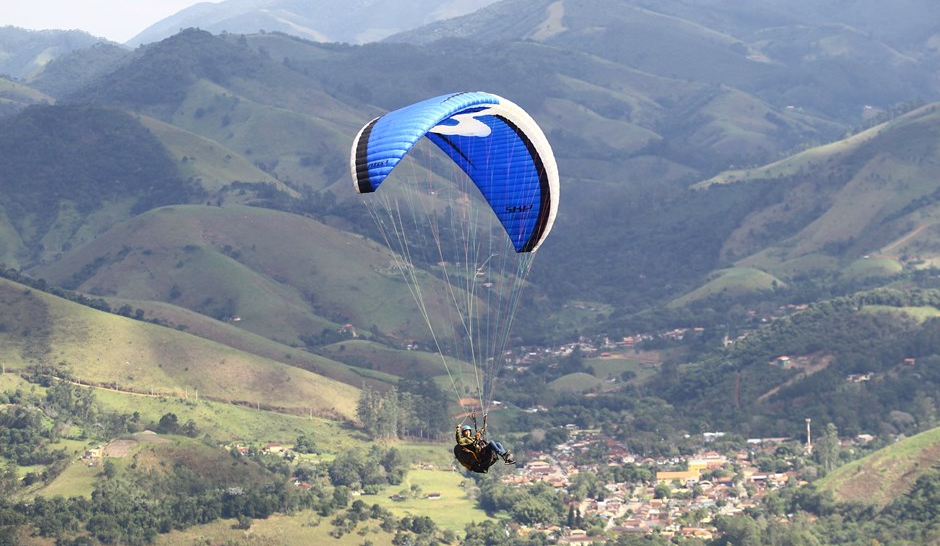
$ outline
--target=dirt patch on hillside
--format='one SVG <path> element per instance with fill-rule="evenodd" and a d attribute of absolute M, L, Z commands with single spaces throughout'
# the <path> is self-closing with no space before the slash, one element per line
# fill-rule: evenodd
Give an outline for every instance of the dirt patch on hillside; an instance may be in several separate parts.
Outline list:
<path fill-rule="evenodd" d="M 154 442 L 157 443 L 170 441 L 154 433 L 147 434 L 143 433 L 135 435 L 133 438 L 125 438 L 114 440 L 105 445 L 102 452 L 105 457 L 114 458 L 120 458 L 125 456 L 136 446 L 140 443 Z"/>
<path fill-rule="evenodd" d="M 785 367 L 785 369 L 798 369 L 799 373 L 782 384 L 761 395 L 758 399 L 759 404 L 780 391 L 780 390 L 793 384 L 828 367 L 834 358 L 833 355 L 812 355 L 809 356 L 793 358 Z"/>

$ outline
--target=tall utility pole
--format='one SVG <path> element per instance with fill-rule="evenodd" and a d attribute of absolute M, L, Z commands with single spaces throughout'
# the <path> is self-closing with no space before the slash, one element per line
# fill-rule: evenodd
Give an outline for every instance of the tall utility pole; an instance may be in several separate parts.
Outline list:
<path fill-rule="evenodd" d="M 805 447 L 807 453 L 812 453 L 811 429 L 811 421 L 810 417 L 805 419 L 806 425 L 806 449 Z"/>

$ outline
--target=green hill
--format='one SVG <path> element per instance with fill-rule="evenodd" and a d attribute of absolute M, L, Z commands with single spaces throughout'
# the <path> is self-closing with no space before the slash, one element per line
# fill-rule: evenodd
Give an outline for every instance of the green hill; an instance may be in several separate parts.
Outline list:
<path fill-rule="evenodd" d="M 850 278 L 865 275 L 856 259 L 863 257 L 878 260 L 889 273 L 898 271 L 898 264 L 933 263 L 938 252 L 931 240 L 935 224 L 931 219 L 937 206 L 937 193 L 931 164 L 940 156 L 937 136 L 940 132 L 940 114 L 936 105 L 928 105 L 894 120 L 829 145 L 811 149 L 781 161 L 756 169 L 726 172 L 701 184 L 698 188 L 712 188 L 720 184 L 741 184 L 774 188 L 767 191 L 780 196 L 749 213 L 727 239 L 720 252 L 741 267 L 757 267 L 786 280 L 813 270 L 842 272 Z"/>
<path fill-rule="evenodd" d="M 220 321 L 199 313 L 171 304 L 155 301 L 130 300 L 109 297 L 105 299 L 112 309 L 129 309 L 136 313 L 139 309 L 145 319 L 168 325 L 173 328 L 253 354 L 306 370 L 357 387 L 367 385 L 381 390 L 398 381 L 398 376 L 385 373 L 375 368 L 384 365 L 382 360 L 374 359 L 363 366 L 363 362 L 352 362 L 347 364 L 342 360 L 331 360 L 329 353 L 321 350 L 316 354 L 304 349 L 286 345 L 240 328 L 238 322 Z M 384 353 L 393 358 L 400 352 L 386 347 Z"/>
<path fill-rule="evenodd" d="M 583 372 L 578 372 L 563 376 L 549 383 L 549 388 L 556 392 L 573 393 L 581 393 L 590 391 L 595 389 L 602 384 L 601 380 L 594 376 Z"/>
<path fill-rule="evenodd" d="M 936 465 L 940 457 L 940 427 L 898 441 L 863 458 L 843 465 L 816 483 L 820 490 L 831 492 L 838 501 L 868 505 L 881 509 L 896 499 L 908 493 L 916 480 Z"/>
<path fill-rule="evenodd" d="M 446 369 L 439 354 L 413 350 L 405 351 L 396 350 L 384 345 L 361 339 L 355 339 L 332 344 L 321 348 L 317 352 L 335 360 L 370 369 L 375 369 L 383 373 L 398 377 L 417 376 L 434 376 L 443 375 Z M 447 365 L 457 374 L 466 364 L 452 366 L 450 358 Z"/>
<path fill-rule="evenodd" d="M 152 118 L 141 116 L 139 120 L 166 148 L 171 157 L 177 161 L 181 176 L 198 181 L 199 185 L 213 197 L 215 202 L 237 201 L 241 195 L 230 187 L 233 182 L 240 182 L 246 185 L 254 183 L 266 184 L 277 190 L 296 196 L 295 192 L 273 177 L 252 164 L 245 158 L 213 141 Z"/>
<path fill-rule="evenodd" d="M 60 252 L 108 227 L 114 216 L 121 217 L 163 204 L 189 201 L 199 190 L 180 179 L 173 164 L 158 141 L 128 114 L 116 109 L 97 106 L 68 105 L 64 106 L 34 106 L 11 118 L 0 120 L 0 149 L 4 150 L 0 164 L 0 176 L 4 181 L 4 190 L 0 195 L 0 204 L 10 225 L 16 229 L 23 241 L 23 248 L 18 248 L 8 257 L 15 261 L 29 261 Z"/>
<path fill-rule="evenodd" d="M 388 251 L 371 242 L 304 217 L 255 207 L 235 206 L 178 206 L 158 209 L 133 218 L 62 257 L 58 262 L 35 269 L 34 274 L 55 283 L 100 296 L 169 302 L 221 320 L 234 321 L 241 328 L 290 345 L 318 344 L 325 330 L 334 331 L 347 322 L 363 330 L 405 337 L 423 337 L 427 326 L 418 315 L 412 297 L 397 271 L 389 271 L 391 260 Z M 431 312 L 442 304 L 430 301 Z"/>
<path fill-rule="evenodd" d="M 318 188 L 345 174 L 348 141 L 363 116 L 350 107 L 322 92 L 319 82 L 284 65 L 281 58 L 272 61 L 269 49 L 254 50 L 245 38 L 228 40 L 194 29 L 189 29 L 162 42 L 141 47 L 115 69 L 72 96 L 72 100 L 102 102 L 132 109 L 210 139 L 242 156 L 280 180 L 299 186 L 308 185 Z"/>
<path fill-rule="evenodd" d="M 101 312 L 0 278 L 0 293 L 5 311 L 0 317 L 0 350 L 7 371 L 24 370 L 28 367 L 40 364 L 64 368 L 76 381 L 113 387 L 146 395 L 183 396 L 263 406 L 298 413 L 312 412 L 342 419 L 353 419 L 357 389 L 304 370 L 175 330 Z"/>
<path fill-rule="evenodd" d="M 758 296 L 762 293 L 772 292 L 777 287 L 784 288 L 785 284 L 772 276 L 758 269 L 741 267 L 715 271 L 711 279 L 704 285 L 670 303 L 670 306 L 678 306 L 687 305 L 698 300 L 718 297 L 735 299 Z"/>

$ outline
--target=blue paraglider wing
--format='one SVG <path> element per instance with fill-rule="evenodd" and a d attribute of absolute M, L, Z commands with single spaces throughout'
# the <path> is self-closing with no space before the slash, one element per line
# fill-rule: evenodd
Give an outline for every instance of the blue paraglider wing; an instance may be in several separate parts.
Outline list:
<path fill-rule="evenodd" d="M 535 251 L 551 230 L 557 210 L 559 185 L 557 167 L 550 147 L 542 131 L 528 114 L 515 104 L 499 96 L 482 92 L 469 92 L 446 95 L 423 101 L 383 115 L 363 127 L 354 141 L 351 152 L 351 169 L 356 192 L 363 193 L 376 191 L 392 170 L 422 137 L 427 137 L 445 152 L 474 182 L 502 224 L 518 253 Z"/>

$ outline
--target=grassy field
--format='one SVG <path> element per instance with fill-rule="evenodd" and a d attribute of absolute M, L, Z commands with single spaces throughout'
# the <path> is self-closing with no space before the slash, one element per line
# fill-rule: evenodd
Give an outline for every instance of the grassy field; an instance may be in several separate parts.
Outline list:
<path fill-rule="evenodd" d="M 71 459 L 69 465 L 54 481 L 40 489 L 33 489 L 29 491 L 29 495 L 40 495 L 46 497 L 62 496 L 67 497 L 80 496 L 89 498 L 94 490 L 97 482 L 101 479 L 101 466 L 90 466 L 76 456 Z"/>
<path fill-rule="evenodd" d="M 333 451 L 363 444 L 352 439 L 355 435 L 354 430 L 338 422 L 311 416 L 302 416 L 271 412 L 248 407 L 212 402 L 204 400 L 163 397 L 137 396 L 100 389 L 96 389 L 96 398 L 107 409 L 122 412 L 140 412 L 142 422 L 156 422 L 167 413 L 177 414 L 180 423 L 192 419 L 203 432 L 220 442 L 242 442 L 255 445 L 268 442 L 292 444 L 299 435 L 308 435 L 317 445 L 334 445 Z"/>
<path fill-rule="evenodd" d="M 22 369 L 38 360 L 53 363 L 64 362 L 76 379 L 146 394 L 162 394 L 172 397 L 197 397 L 281 408 L 299 413 L 327 414 L 343 418 L 353 418 L 359 389 L 292 366 L 247 353 L 179 331 L 102 312 L 0 279 L 0 302 L 7 304 L 12 311 L 0 317 L 0 354 L 5 355 L 7 370 Z"/>
<path fill-rule="evenodd" d="M 141 123 L 163 142 L 172 156 L 179 162 L 181 171 L 185 177 L 198 179 L 202 187 L 212 194 L 235 181 L 246 183 L 263 183 L 270 184 L 282 191 L 296 196 L 296 193 L 279 181 L 250 163 L 242 156 L 216 142 L 148 117 L 140 117 Z M 237 192 L 225 194 L 225 201 L 238 200 Z"/>
<path fill-rule="evenodd" d="M 375 546 L 391 546 L 395 534 L 382 531 L 376 521 L 371 520 L 358 525 L 355 532 L 344 535 L 338 538 L 330 534 L 334 529 L 328 518 L 323 518 L 311 510 L 291 515 L 275 515 L 263 520 L 253 520 L 249 530 L 236 529 L 236 520 L 222 520 L 181 531 L 174 531 L 157 537 L 154 546 L 185 546 L 204 545 L 249 546 L 306 546 L 324 544 L 340 546 L 359 546 L 369 541 Z"/>
<path fill-rule="evenodd" d="M 48 95 L 18 82 L 15 82 L 5 77 L 0 77 L 0 101 L 5 101 L 20 102 L 25 104 L 42 103 L 46 103 L 51 104 L 55 103 L 55 99 Z"/>
<path fill-rule="evenodd" d="M 656 364 L 659 358 L 659 354 L 646 352 L 639 354 L 615 354 L 611 356 L 585 359 L 584 364 L 592 368 L 596 377 L 603 380 L 620 377 L 624 372 L 633 372 L 634 378 L 630 381 L 641 382 L 656 374 L 657 369 Z"/>
<path fill-rule="evenodd" d="M 119 308 L 124 305 L 143 310 L 148 319 L 157 319 L 182 331 L 269 359 L 300 368 L 358 387 L 364 384 L 375 387 L 380 384 L 386 385 L 397 381 L 398 377 L 370 369 L 365 369 L 348 365 L 299 348 L 291 347 L 238 327 L 235 323 L 216 320 L 196 312 L 174 305 L 156 301 L 127 300 L 120 298 L 105 298 L 112 308 Z"/>
<path fill-rule="evenodd" d="M 613 310 L 612 306 L 596 302 L 578 301 L 569 301 L 553 314 L 552 320 L 558 327 L 561 331 L 575 331 L 596 324 L 599 319 L 607 315 Z"/>
<path fill-rule="evenodd" d="M 804 274 L 811 274 L 818 271 L 836 271 L 839 267 L 839 261 L 836 257 L 813 253 L 798 257 L 781 263 L 778 249 L 771 249 L 750 256 L 735 264 L 740 267 L 751 267 L 765 270 L 778 277 L 786 278 Z"/>
<path fill-rule="evenodd" d="M 17 258 L 22 242 L 21 238 L 16 229 L 9 222 L 2 208 L 0 208 L 0 261 L 10 267 L 17 267 L 19 263 Z"/>
<path fill-rule="evenodd" d="M 11 370 L 6 370 L 6 373 L 0 373 L 0 392 L 11 392 L 19 389 L 25 391 L 27 391 L 33 386 L 24 380 L 18 375 Z"/>
<path fill-rule="evenodd" d="M 470 482 L 464 479 L 462 471 L 413 469 L 408 474 L 404 483 L 398 486 L 391 486 L 381 495 L 373 497 L 363 495 L 362 500 L 368 504 L 376 503 L 390 511 L 398 517 L 409 515 L 430 517 L 440 528 L 461 531 L 469 523 L 482 521 L 488 518 L 484 512 L 475 507 L 474 502 L 468 497 L 466 488 Z M 389 496 L 400 493 L 405 500 L 392 500 Z M 432 499 L 426 497 L 433 493 L 440 494 L 440 498 Z"/>
<path fill-rule="evenodd" d="M 425 376 L 434 376 L 442 374 L 445 370 L 445 366 L 439 354 L 420 351 L 400 351 L 366 340 L 356 339 L 333 344 L 322 348 L 319 352 L 335 360 L 358 365 L 367 365 L 371 368 L 395 376 L 403 377 L 414 374 L 419 374 Z M 455 363 L 455 370 L 460 366 Z"/>

